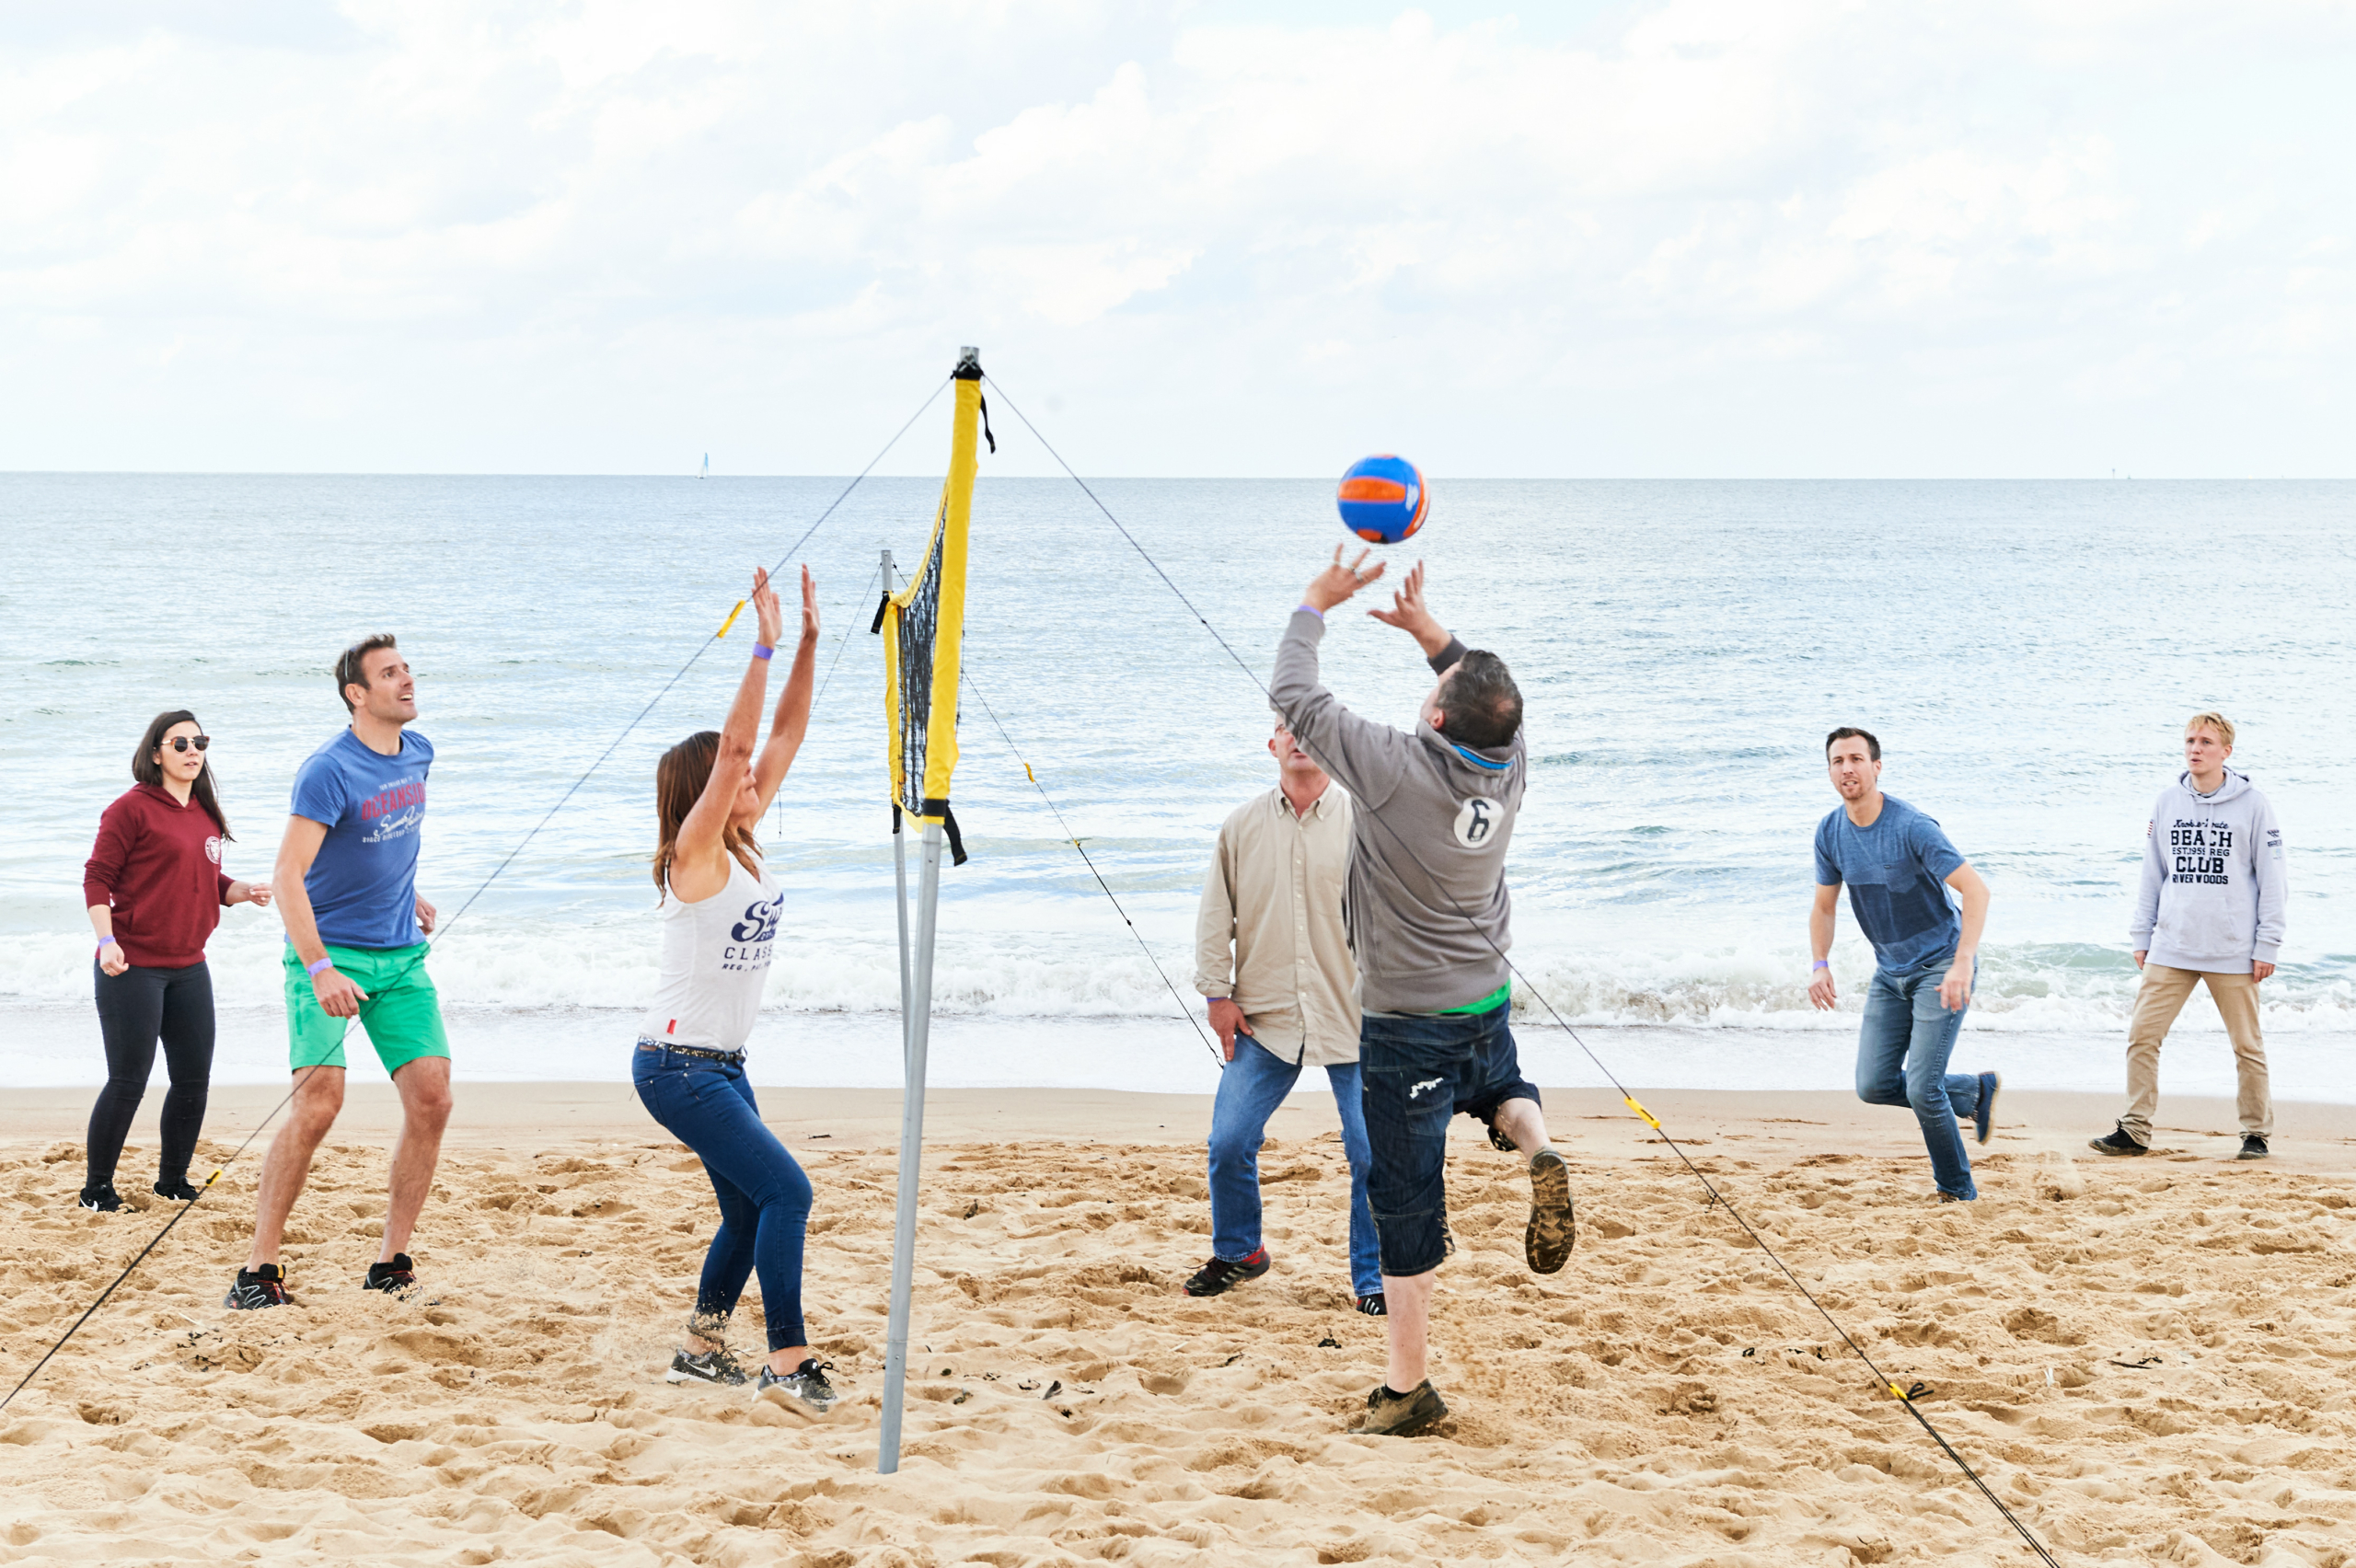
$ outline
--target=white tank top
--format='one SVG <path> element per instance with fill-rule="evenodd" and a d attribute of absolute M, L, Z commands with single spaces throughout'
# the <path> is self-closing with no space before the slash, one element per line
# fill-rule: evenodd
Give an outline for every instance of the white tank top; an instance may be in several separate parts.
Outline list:
<path fill-rule="evenodd" d="M 641 1036 L 659 1043 L 729 1051 L 743 1049 L 756 1021 L 772 951 L 782 900 L 780 885 L 767 876 L 749 874 L 733 854 L 725 856 L 730 878 L 722 891 L 695 904 L 668 892 L 658 912 L 662 934 L 660 977 L 654 1003 L 641 1025 Z"/>

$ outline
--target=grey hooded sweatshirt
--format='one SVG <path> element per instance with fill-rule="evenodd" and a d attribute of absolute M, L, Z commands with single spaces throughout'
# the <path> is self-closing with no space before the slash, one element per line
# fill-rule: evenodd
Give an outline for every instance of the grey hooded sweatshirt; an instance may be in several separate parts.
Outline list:
<path fill-rule="evenodd" d="M 1298 742 L 1353 798 L 1353 851 L 1344 908 L 1367 1011 L 1435 1014 L 1475 1003 L 1507 985 L 1511 905 L 1502 870 L 1527 772 L 1522 733 L 1503 747 L 1477 750 L 1458 746 L 1424 723 L 1408 732 L 1354 715 L 1317 679 L 1323 622 L 1312 610 L 1295 611 L 1276 653 L 1271 696 Z M 1429 663 L 1443 672 L 1467 651 L 1454 640 Z"/>
<path fill-rule="evenodd" d="M 2195 792 L 2189 771 L 2160 794 L 2153 812 L 2130 940 L 2151 963 L 2193 971 L 2246 974 L 2254 962 L 2276 963 L 2285 928 L 2287 870 L 2281 833 L 2269 801 L 2243 775 L 2228 770 L 2218 790 L 2205 797 Z"/>

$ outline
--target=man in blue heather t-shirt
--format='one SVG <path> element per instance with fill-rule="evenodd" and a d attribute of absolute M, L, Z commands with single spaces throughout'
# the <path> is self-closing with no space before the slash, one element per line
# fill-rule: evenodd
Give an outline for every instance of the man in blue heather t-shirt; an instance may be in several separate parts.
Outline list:
<path fill-rule="evenodd" d="M 1852 908 L 1877 959 L 1861 1029 L 1856 1071 L 1857 1096 L 1867 1103 L 1911 1106 L 1920 1123 L 1942 1202 L 1972 1200 L 1977 1194 L 1958 1119 L 1972 1118 L 1979 1144 L 1991 1137 L 2000 1074 L 1950 1074 L 1946 1068 L 1976 980 L 1977 952 L 1990 899 L 1987 886 L 1931 817 L 1880 790 L 1881 749 L 1872 733 L 1843 726 L 1827 737 L 1827 771 L 1843 804 L 1823 819 L 1815 834 L 1816 894 L 1809 925 L 1814 964 L 1809 997 L 1819 1010 L 1838 1005 L 1830 963 L 1840 889 L 1849 887 Z M 1960 913 L 1946 894 L 1951 887 L 1960 900 Z"/>

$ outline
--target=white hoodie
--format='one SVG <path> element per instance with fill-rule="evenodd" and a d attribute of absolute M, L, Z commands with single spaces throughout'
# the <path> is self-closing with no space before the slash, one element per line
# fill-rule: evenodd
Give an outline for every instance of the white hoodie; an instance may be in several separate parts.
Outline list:
<path fill-rule="evenodd" d="M 2275 964 L 2285 928 L 2287 871 L 2282 836 L 2268 800 L 2242 775 L 2229 770 L 2217 791 L 2204 797 L 2194 790 L 2189 771 L 2160 794 L 2153 811 L 2131 937 L 2133 949 L 2147 951 L 2148 962 L 2176 968 L 2215 973 L 2248 973 L 2254 961 Z"/>

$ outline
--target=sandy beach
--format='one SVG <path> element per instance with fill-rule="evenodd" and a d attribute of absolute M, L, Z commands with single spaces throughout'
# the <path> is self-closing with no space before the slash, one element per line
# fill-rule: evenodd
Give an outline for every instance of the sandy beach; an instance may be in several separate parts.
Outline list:
<path fill-rule="evenodd" d="M 293 1309 L 246 1317 L 219 1305 L 242 1245 L 258 1159 L 248 1155 L 0 1420 L 12 1477 L 0 1561 L 907 1564 L 1230 1562 L 2027 1562 L 2020 1542 L 1643 1127 L 1591 1091 L 1548 1097 L 1578 1176 L 1579 1248 L 1563 1274 L 1533 1279 L 1519 1256 L 1526 1193 L 1508 1162 L 1466 1136 L 1451 1164 L 1458 1251 L 1444 1271 L 1436 1377 L 1455 1413 L 1438 1435 L 1403 1441 L 1343 1433 L 1381 1366 L 1380 1324 L 1350 1312 L 1340 1242 L 1346 1189 L 1329 1102 L 1304 1096 L 1279 1113 L 1263 1162 L 1275 1272 L 1218 1301 L 1191 1302 L 1176 1287 L 1206 1251 L 1200 1098 L 1061 1091 L 945 1091 L 931 1105 L 906 1463 L 893 1478 L 874 1474 L 897 1098 L 883 1092 L 767 1090 L 767 1108 L 817 1183 L 808 1297 L 814 1333 L 847 1395 L 829 1421 L 805 1425 L 734 1392 L 672 1389 L 660 1379 L 714 1213 L 697 1164 L 614 1085 L 471 1087 L 415 1249 L 424 1288 L 398 1302 L 354 1287 L 376 1244 L 389 1096 L 359 1090 L 292 1227 Z M 1835 1095 L 1665 1093 L 1648 1102 L 1893 1378 L 1929 1385 L 1922 1409 L 2065 1562 L 2345 1564 L 2356 1540 L 2356 1113 L 2285 1105 L 2273 1163 L 2233 1164 L 2229 1107 L 2171 1101 L 2154 1157 L 2123 1163 L 2069 1154 L 2105 1114 L 2094 1097 L 2018 1095 L 1981 1162 L 1981 1203 L 1934 1205 L 1910 1121 Z M 79 1091 L 16 1093 L 5 1121 L 0 1343 L 11 1383 L 164 1217 L 77 1212 Z M 249 1128 L 271 1097 L 234 1088 L 215 1101 L 214 1130 Z M 121 1184 L 152 1155 L 152 1106 Z"/>

